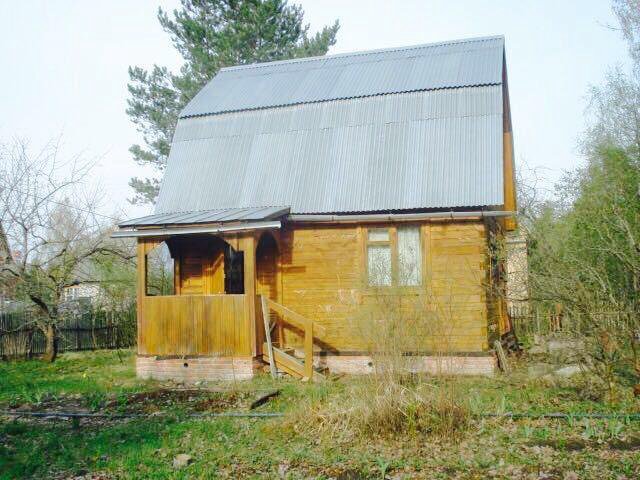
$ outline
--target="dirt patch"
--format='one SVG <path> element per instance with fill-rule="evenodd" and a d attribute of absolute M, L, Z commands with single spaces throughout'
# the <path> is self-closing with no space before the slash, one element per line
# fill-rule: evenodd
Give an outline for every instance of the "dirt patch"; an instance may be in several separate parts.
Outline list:
<path fill-rule="evenodd" d="M 21 416 L 21 421 L 35 423 L 56 421 L 63 422 L 72 421 L 75 428 L 81 425 L 103 426 L 131 421 L 138 415 L 199 414 L 248 411 L 256 398 L 256 392 L 227 391 L 200 389 L 179 389 L 161 388 L 149 391 L 96 397 L 75 394 L 44 398 L 37 402 L 17 405 L 9 405 L 9 410 L 16 412 L 30 412 L 47 414 L 37 416 L 29 415 Z M 60 414 L 91 414 L 87 416 L 71 418 Z"/>
<path fill-rule="evenodd" d="M 88 413 L 92 410 L 87 406 L 87 400 L 83 395 L 73 394 L 74 395 L 43 396 L 38 402 L 20 404 L 16 403 L 8 404 L 9 410 L 32 411 L 60 412 L 61 411 L 79 413 Z"/>
<path fill-rule="evenodd" d="M 178 409 L 185 412 L 210 413 L 217 413 L 229 410 L 246 409 L 251 402 L 252 394 L 247 392 L 214 392 L 207 390 L 200 390 L 196 389 L 186 390 L 159 389 L 146 392 L 142 392 L 119 396 L 118 398 L 109 402 L 104 408 L 105 412 L 148 414 L 174 410 Z"/>
<path fill-rule="evenodd" d="M 548 447 L 556 450 L 573 451 L 578 451 L 583 450 L 587 447 L 587 443 L 581 439 L 575 438 L 569 438 L 567 439 L 558 439 L 538 440 L 527 442 L 528 447 L 529 446 Z"/>
<path fill-rule="evenodd" d="M 617 439 L 613 440 L 608 443 L 609 447 L 614 450 L 626 451 L 635 450 L 640 450 L 640 436 L 636 437 L 630 437 L 623 439 Z"/>
<path fill-rule="evenodd" d="M 150 414 L 167 411 L 173 411 L 177 408 L 185 412 L 200 413 L 217 413 L 229 410 L 247 409 L 253 397 L 251 393 L 243 392 L 216 392 L 195 389 L 187 390 L 157 389 L 153 391 L 122 395 L 106 404 L 103 410 L 105 412 L 145 414 Z"/>
<path fill-rule="evenodd" d="M 625 451 L 640 450 L 640 436 L 632 436 L 621 439 L 613 439 L 606 443 L 587 442 L 578 438 L 560 439 L 538 440 L 527 442 L 527 446 L 549 447 L 555 450 L 574 451 L 578 451 L 583 450 L 588 447 L 598 448 L 607 447 L 613 450 Z"/>

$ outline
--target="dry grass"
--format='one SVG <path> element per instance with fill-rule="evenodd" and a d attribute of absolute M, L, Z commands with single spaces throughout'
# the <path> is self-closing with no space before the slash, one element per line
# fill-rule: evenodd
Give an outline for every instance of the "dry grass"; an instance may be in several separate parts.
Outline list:
<path fill-rule="evenodd" d="M 468 427 L 470 416 L 470 411 L 467 404 L 461 401 L 450 385 L 435 385 L 425 382 L 389 382 L 387 377 L 385 382 L 378 382 L 373 375 L 358 381 L 352 381 L 344 390 L 324 400 L 304 405 L 291 419 L 292 424 L 299 433 L 306 433 L 325 438 L 348 440 L 412 434 L 431 434 L 444 437 L 454 438 Z"/>
<path fill-rule="evenodd" d="M 452 323 L 442 309 L 432 308 L 435 302 L 426 295 L 403 295 L 402 289 L 389 289 L 382 295 L 372 298 L 356 320 L 372 363 L 370 374 L 352 380 L 343 389 L 324 400 L 310 403 L 302 407 L 293 420 L 298 432 L 336 439 L 349 440 L 417 434 L 428 434 L 455 439 L 469 425 L 470 411 L 462 396 L 457 394 L 457 382 L 442 377 L 435 383 L 426 375 L 420 372 L 419 357 L 413 353 L 423 351 L 430 338 L 439 340 L 434 356 L 445 358 L 450 350 L 448 329 Z"/>

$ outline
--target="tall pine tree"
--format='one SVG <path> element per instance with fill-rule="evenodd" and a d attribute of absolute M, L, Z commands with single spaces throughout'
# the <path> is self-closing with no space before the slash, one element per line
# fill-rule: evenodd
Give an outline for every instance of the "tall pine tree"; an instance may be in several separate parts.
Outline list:
<path fill-rule="evenodd" d="M 287 0 L 181 0 L 182 6 L 170 15 L 160 8 L 158 14 L 159 23 L 170 36 L 175 47 L 183 57 L 184 63 L 179 73 L 174 73 L 165 67 L 156 65 L 149 71 L 139 67 L 129 67 L 129 96 L 127 113 L 143 136 L 145 145 L 132 145 L 130 149 L 135 161 L 143 165 L 151 165 L 161 172 L 165 167 L 175 126 L 180 111 L 193 97 L 222 67 L 300 57 L 324 55 L 335 42 L 339 26 L 338 21 L 311 36 L 308 24 L 303 24 L 304 10 L 298 5 L 289 5 Z M 160 183 L 157 178 L 132 178 L 129 183 L 135 192 L 134 202 L 154 203 Z"/>

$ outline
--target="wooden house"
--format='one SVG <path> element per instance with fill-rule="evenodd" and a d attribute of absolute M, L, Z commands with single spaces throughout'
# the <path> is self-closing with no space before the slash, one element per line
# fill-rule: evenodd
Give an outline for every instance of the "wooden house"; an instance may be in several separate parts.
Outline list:
<path fill-rule="evenodd" d="M 513 145 L 503 37 L 499 36 L 223 68 L 181 112 L 153 216 L 123 222 L 115 236 L 138 237 L 138 374 L 143 377 L 186 379 L 249 378 L 272 358 L 275 368 L 300 377 L 312 377 L 314 363 L 336 372 L 367 373 L 373 366 L 372 352 L 380 348 L 368 335 L 380 327 L 380 302 L 394 302 L 389 314 L 401 318 L 407 306 L 427 323 L 422 331 L 405 331 L 418 343 L 406 354 L 415 357 L 415 370 L 434 372 L 444 365 L 447 371 L 489 375 L 497 365 L 491 343 L 509 330 L 502 295 L 502 262 L 498 246 L 504 232 L 514 229 L 515 195 Z"/>

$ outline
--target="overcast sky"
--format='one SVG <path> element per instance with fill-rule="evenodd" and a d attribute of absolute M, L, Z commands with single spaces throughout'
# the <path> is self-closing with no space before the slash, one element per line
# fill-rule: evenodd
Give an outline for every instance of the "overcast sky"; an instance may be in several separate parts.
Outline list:
<path fill-rule="evenodd" d="M 144 170 L 133 162 L 127 148 L 141 139 L 125 113 L 129 64 L 149 67 L 154 63 L 178 69 L 181 61 L 156 19 L 157 6 L 172 10 L 179 2 L 150 0 L 96 2 L 63 0 L 50 1 L 0 0 L 0 143 L 17 136 L 30 139 L 35 149 L 54 137 L 62 136 L 64 156 L 82 153 L 85 157 L 99 159 L 94 179 L 101 184 L 108 196 L 107 212 L 130 216 L 146 214 L 152 207 L 132 207 L 127 201 L 132 195 L 126 181 L 133 175 L 145 175 Z M 588 85 L 600 83 L 609 68 L 617 63 L 626 63 L 626 47 L 617 32 L 606 27 L 616 25 L 607 0 L 502 0 L 405 0 L 391 2 L 387 0 L 302 0 L 302 4 L 312 31 L 339 18 L 341 25 L 337 43 L 329 53 L 338 53 L 410 45 L 469 37 L 502 34 L 506 37 L 507 63 L 517 159 L 530 165 L 546 167 L 551 178 L 581 162 L 576 144 L 583 126 Z"/>

